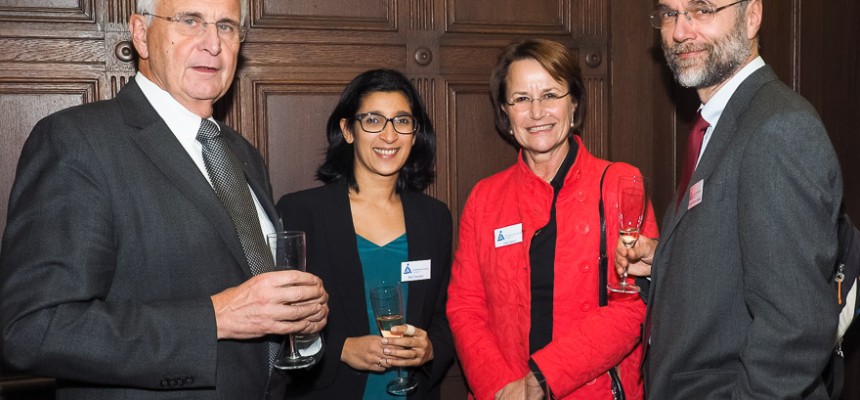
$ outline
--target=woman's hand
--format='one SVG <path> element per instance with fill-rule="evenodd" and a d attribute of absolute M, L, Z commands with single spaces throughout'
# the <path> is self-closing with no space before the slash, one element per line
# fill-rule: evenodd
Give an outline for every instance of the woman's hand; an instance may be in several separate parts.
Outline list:
<path fill-rule="evenodd" d="M 653 260 L 653 256 L 659 240 L 649 238 L 641 234 L 635 243 L 633 247 L 628 248 L 624 246 L 623 242 L 619 239 L 616 246 L 615 263 L 616 271 L 620 277 L 624 273 L 626 268 L 629 275 L 644 277 L 651 275 L 651 265 Z"/>
<path fill-rule="evenodd" d="M 374 335 L 368 335 L 359 337 L 348 337 L 344 343 L 340 360 L 354 369 L 364 371 L 384 372 L 389 366 L 386 361 L 386 357 L 383 352 L 382 337 Z"/>
<path fill-rule="evenodd" d="M 426 331 L 417 327 L 410 325 L 399 325 L 392 328 L 392 334 L 402 334 L 402 337 L 390 337 L 382 339 L 383 350 L 386 357 L 386 361 L 390 366 L 403 367 L 413 367 L 423 365 L 434 358 L 432 345 Z"/>
<path fill-rule="evenodd" d="M 544 393 L 539 383 L 531 371 L 527 375 L 520 379 L 509 383 L 495 394 L 495 400 L 540 400 L 544 398 Z"/>

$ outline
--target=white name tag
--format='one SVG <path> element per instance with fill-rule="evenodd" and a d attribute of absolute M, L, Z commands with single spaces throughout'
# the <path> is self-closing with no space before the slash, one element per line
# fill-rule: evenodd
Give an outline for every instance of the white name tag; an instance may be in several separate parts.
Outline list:
<path fill-rule="evenodd" d="M 401 263 L 401 281 L 406 282 L 423 280 L 427 280 L 431 279 L 431 260 L 427 259 L 428 260 L 407 261 Z"/>
<path fill-rule="evenodd" d="M 494 242 L 496 248 L 507 246 L 513 244 L 522 242 L 523 238 L 522 229 L 522 222 L 517 224 L 499 228 L 494 230 Z"/>
<path fill-rule="evenodd" d="M 703 196 L 703 188 L 704 180 L 700 180 L 695 184 L 691 186 L 689 194 L 688 210 L 698 205 L 702 202 Z"/>

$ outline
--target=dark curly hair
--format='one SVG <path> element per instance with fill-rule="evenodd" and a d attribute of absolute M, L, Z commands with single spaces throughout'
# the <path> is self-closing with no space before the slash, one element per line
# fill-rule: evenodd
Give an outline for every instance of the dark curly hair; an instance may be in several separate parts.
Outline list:
<path fill-rule="evenodd" d="M 436 136 L 430 119 L 424 108 L 418 92 L 406 77 L 400 72 L 389 69 L 377 69 L 364 72 L 356 77 L 346 86 L 338 103 L 328 119 L 327 126 L 327 134 L 328 146 L 324 163 L 317 169 L 316 178 L 325 183 L 330 183 L 345 180 L 353 190 L 359 191 L 354 172 L 354 147 L 344 139 L 340 124 L 341 119 L 346 119 L 351 125 L 356 122 L 355 116 L 359 109 L 363 100 L 370 94 L 378 92 L 399 92 L 407 98 L 412 114 L 416 120 L 419 129 L 414 133 L 415 141 L 408 158 L 398 174 L 396 189 L 398 193 L 405 189 L 421 191 L 431 184 L 435 176 L 434 165 L 436 146 Z"/>

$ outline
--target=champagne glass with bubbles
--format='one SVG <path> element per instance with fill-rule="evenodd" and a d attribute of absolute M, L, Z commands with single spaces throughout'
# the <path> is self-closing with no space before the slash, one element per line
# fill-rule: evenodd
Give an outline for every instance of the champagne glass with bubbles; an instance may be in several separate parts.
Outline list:
<path fill-rule="evenodd" d="M 391 333 L 391 327 L 405 324 L 403 299 L 400 285 L 390 285 L 384 284 L 371 289 L 370 296 L 371 303 L 375 317 L 380 333 L 383 337 L 399 337 L 403 335 Z M 393 395 L 403 396 L 408 394 L 417 387 L 418 383 L 416 379 L 408 373 L 404 378 L 401 367 L 397 367 L 397 377 L 390 381 L 387 385 L 387 392 Z"/>
<path fill-rule="evenodd" d="M 617 202 L 618 207 L 619 237 L 625 247 L 629 248 L 633 247 L 638 239 L 646 210 L 648 202 L 647 187 L 648 180 L 642 176 L 620 176 L 618 181 Z M 636 285 L 627 282 L 627 272 L 626 268 L 618 283 L 609 283 L 608 290 L 619 293 L 638 293 L 641 289 Z"/>

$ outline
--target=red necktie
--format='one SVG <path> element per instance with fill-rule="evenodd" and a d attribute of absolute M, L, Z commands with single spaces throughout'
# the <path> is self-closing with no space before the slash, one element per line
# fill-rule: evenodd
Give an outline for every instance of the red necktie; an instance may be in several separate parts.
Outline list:
<path fill-rule="evenodd" d="M 703 141 L 705 133 L 710 124 L 703 119 L 699 111 L 688 136 L 687 145 L 686 156 L 678 189 L 678 194 L 676 208 L 680 203 L 690 182 L 691 177 L 696 167 L 696 165 Z"/>

